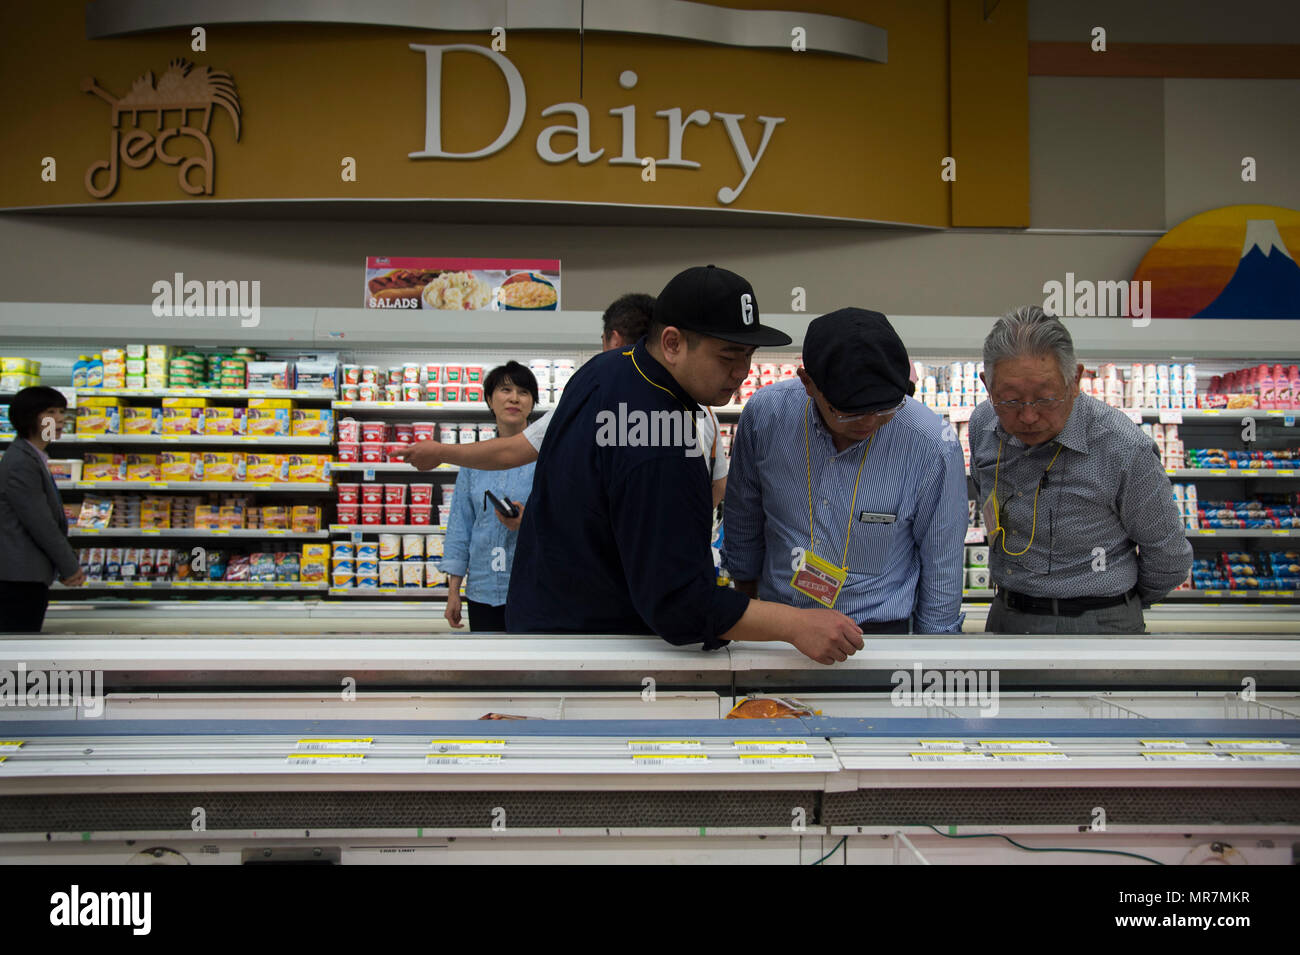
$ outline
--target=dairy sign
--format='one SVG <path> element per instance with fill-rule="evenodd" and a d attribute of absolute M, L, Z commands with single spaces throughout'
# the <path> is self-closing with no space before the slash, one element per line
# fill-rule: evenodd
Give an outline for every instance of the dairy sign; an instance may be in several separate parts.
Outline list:
<path fill-rule="evenodd" d="M 471 44 L 428 45 L 410 44 L 410 49 L 425 56 L 426 79 L 425 142 L 423 150 L 408 154 L 411 159 L 473 160 L 491 156 L 511 146 L 523 126 L 527 108 L 526 84 L 518 68 L 502 54 L 487 47 Z M 684 115 L 680 106 L 656 111 L 655 115 L 664 119 L 668 157 L 655 159 L 639 155 L 636 134 L 636 106 L 632 104 L 608 110 L 622 121 L 617 155 L 606 157 L 606 147 L 592 147 L 589 111 L 583 104 L 571 101 L 550 104 L 540 111 L 541 118 L 568 116 L 571 122 L 549 125 L 540 132 L 533 146 L 538 156 L 549 165 L 573 162 L 583 166 L 603 160 L 613 166 L 639 166 L 653 174 L 653 167 L 701 168 L 702 163 L 685 158 L 686 133 L 692 127 L 701 127 L 703 131 L 694 135 L 725 133 L 742 172 L 738 182 L 720 184 L 716 192 L 717 202 L 728 206 L 740 197 L 766 152 L 778 126 L 786 121 L 784 117 L 757 116 L 749 122 L 747 115 L 698 109 Z M 500 71 L 508 87 L 509 107 L 505 122 L 495 140 L 475 152 L 449 152 L 442 145 L 442 109 L 444 62 L 446 53 L 466 53 L 485 57 Z M 634 89 L 639 77 L 628 69 L 618 79 L 623 89 Z M 553 140 L 558 136 L 574 136 L 575 145 L 570 150 L 558 151 Z"/>

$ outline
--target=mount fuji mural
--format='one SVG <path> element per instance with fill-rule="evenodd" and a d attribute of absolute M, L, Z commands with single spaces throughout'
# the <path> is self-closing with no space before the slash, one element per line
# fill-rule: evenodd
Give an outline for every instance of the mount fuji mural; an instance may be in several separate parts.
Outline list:
<path fill-rule="evenodd" d="M 1226 207 L 1198 215 L 1176 226 L 1154 244 L 1136 271 L 1133 279 L 1151 281 L 1152 318 L 1268 319 L 1300 319 L 1300 271 L 1291 250 L 1300 250 L 1300 212 L 1276 206 L 1247 205 Z"/>
<path fill-rule="evenodd" d="M 1228 318 L 1293 319 L 1300 318 L 1300 270 L 1282 240 L 1274 220 L 1250 219 L 1247 223 L 1245 244 L 1239 264 L 1229 283 L 1211 304 L 1197 314 L 1196 318 Z"/>

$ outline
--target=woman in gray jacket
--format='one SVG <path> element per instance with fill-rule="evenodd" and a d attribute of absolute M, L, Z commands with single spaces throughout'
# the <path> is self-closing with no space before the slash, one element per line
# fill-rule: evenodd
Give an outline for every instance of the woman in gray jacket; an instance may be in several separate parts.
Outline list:
<path fill-rule="evenodd" d="M 47 466 L 46 447 L 61 435 L 68 401 L 59 391 L 46 387 L 29 387 L 17 393 L 10 406 L 9 418 L 18 436 L 0 460 L 0 633 L 40 633 L 48 603 L 49 586 L 57 576 L 67 586 L 80 586 L 86 580 L 67 536 L 68 527 L 60 495 Z"/>

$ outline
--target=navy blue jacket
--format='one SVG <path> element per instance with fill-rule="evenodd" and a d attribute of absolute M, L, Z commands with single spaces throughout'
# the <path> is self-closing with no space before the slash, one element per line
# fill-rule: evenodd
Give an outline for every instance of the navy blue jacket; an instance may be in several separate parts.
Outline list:
<path fill-rule="evenodd" d="M 642 338 L 631 351 L 610 350 L 589 360 L 569 381 L 550 424 L 538 458 L 533 487 L 520 528 L 506 606 L 507 629 L 514 633 L 655 633 L 674 646 L 701 643 L 710 650 L 726 644 L 718 637 L 736 625 L 749 603 L 745 594 L 717 586 L 710 544 L 712 503 L 707 454 L 690 456 L 682 446 L 628 446 L 608 442 L 609 428 L 598 442 L 602 424 L 635 411 L 673 413 L 680 420 L 703 412 L 663 366 L 649 355 Z"/>

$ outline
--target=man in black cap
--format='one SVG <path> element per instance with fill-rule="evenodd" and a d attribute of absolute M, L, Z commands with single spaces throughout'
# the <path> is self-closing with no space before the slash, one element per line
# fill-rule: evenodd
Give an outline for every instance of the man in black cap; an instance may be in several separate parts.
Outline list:
<path fill-rule="evenodd" d="M 807 329 L 798 379 L 762 387 L 748 402 L 733 440 L 730 479 L 725 501 L 723 562 L 743 592 L 798 607 L 833 606 L 857 622 L 864 633 L 955 633 L 961 631 L 962 565 L 968 510 L 964 458 L 952 427 L 914 398 L 907 351 L 886 317 L 876 312 L 847 307 L 815 319 Z"/>
<path fill-rule="evenodd" d="M 530 501 L 520 528 L 507 602 L 507 629 L 516 633 L 655 633 L 673 645 L 701 644 L 708 650 L 732 640 L 787 641 L 809 657 L 825 664 L 843 660 L 863 646 L 858 627 L 846 615 L 825 609 L 805 610 L 757 600 L 717 585 L 710 546 L 710 475 L 696 433 L 703 406 L 724 404 L 747 374 L 753 352 L 759 345 L 788 345 L 790 337 L 761 323 L 752 286 L 739 275 L 711 266 L 688 269 L 670 281 L 658 298 L 649 332 L 629 350 L 609 350 L 589 360 L 569 381 L 540 450 Z"/>

